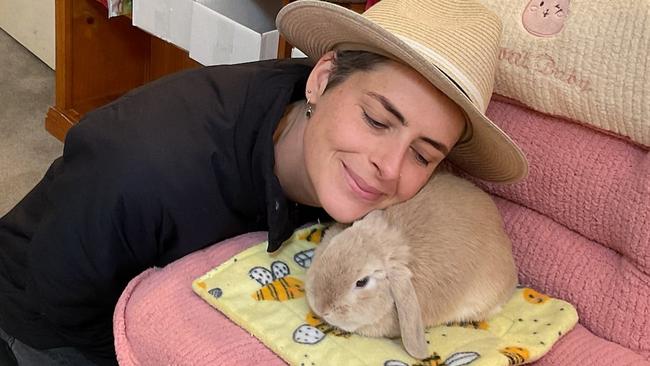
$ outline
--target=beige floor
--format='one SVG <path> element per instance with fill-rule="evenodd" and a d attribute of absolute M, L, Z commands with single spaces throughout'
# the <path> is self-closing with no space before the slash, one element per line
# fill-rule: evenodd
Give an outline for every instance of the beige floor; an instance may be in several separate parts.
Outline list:
<path fill-rule="evenodd" d="M 44 128 L 44 119 L 48 108 L 54 102 L 54 71 L 0 29 L 0 217 L 7 212 L 40 180 L 54 158 L 62 154 L 63 144 L 46 132 Z"/>

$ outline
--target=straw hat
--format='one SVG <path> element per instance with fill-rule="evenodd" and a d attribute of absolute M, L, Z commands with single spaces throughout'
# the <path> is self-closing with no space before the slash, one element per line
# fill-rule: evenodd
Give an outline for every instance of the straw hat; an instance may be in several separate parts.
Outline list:
<path fill-rule="evenodd" d="M 462 108 L 471 124 L 471 135 L 453 148 L 448 157 L 454 164 L 475 177 L 494 182 L 515 182 L 527 176 L 528 166 L 525 156 L 510 138 L 484 115 L 492 93 L 501 29 L 501 23 L 497 16 L 478 3 L 470 0 L 382 0 L 364 13 L 360 14 L 337 5 L 322 1 L 310 0 L 300 0 L 283 7 L 277 16 L 276 25 L 287 41 L 315 60 L 332 49 L 354 49 L 375 52 L 400 61 L 415 69 Z"/>

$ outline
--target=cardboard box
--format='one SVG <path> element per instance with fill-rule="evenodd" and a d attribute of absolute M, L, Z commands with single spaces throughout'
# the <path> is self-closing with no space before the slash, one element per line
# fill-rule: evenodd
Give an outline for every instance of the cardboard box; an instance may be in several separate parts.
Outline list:
<path fill-rule="evenodd" d="M 189 50 L 190 46 L 190 37 L 192 18 L 193 4 L 194 0 L 133 0 L 132 21 L 134 25 L 152 34 L 185 50 Z"/>
<path fill-rule="evenodd" d="M 246 62 L 276 58 L 279 39 L 279 33 L 275 27 L 275 18 L 283 4 L 282 0 L 195 0 L 193 6 L 190 41 L 190 57 L 204 65 L 226 64 Z"/>

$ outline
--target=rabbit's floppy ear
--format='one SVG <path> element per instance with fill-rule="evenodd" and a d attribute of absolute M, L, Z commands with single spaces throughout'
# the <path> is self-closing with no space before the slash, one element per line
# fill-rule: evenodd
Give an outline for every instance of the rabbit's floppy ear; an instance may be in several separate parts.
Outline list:
<path fill-rule="evenodd" d="M 424 330 L 423 322 L 420 307 L 414 287 L 410 279 L 411 275 L 409 269 L 403 268 L 393 268 L 389 273 L 389 277 L 390 289 L 397 308 L 398 317 L 402 340 L 406 351 L 412 356 L 419 359 L 423 359 L 429 356 Z"/>

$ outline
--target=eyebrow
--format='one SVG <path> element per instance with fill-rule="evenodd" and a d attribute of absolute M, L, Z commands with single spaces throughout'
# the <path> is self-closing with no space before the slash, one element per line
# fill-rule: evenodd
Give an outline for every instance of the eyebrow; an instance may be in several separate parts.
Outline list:
<path fill-rule="evenodd" d="M 445 156 L 449 153 L 449 149 L 443 144 L 437 141 L 431 139 L 427 137 L 422 137 L 421 139 L 435 148 L 442 152 Z"/>
<path fill-rule="evenodd" d="M 387 98 L 382 95 L 378 94 L 374 92 L 367 92 L 367 96 L 368 95 L 374 98 L 380 102 L 388 112 L 392 113 L 400 122 L 403 126 L 407 126 L 407 124 L 404 117 L 397 109 Z"/>
<path fill-rule="evenodd" d="M 395 116 L 404 127 L 409 126 L 408 125 L 404 117 L 390 101 L 385 96 L 372 92 L 368 91 L 366 94 L 380 102 L 386 110 Z M 449 153 L 449 149 L 443 144 L 439 142 L 428 137 L 421 137 L 421 139 L 443 153 L 445 156 Z"/>

